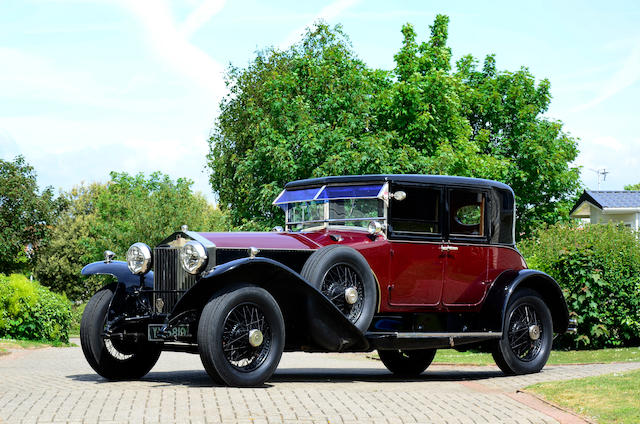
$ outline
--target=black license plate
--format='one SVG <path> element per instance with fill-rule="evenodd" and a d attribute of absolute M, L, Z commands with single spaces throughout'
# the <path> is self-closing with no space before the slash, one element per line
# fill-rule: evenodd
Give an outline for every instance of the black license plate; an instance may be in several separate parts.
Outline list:
<path fill-rule="evenodd" d="M 148 324 L 148 341 L 163 341 L 168 340 L 175 339 L 179 337 L 190 337 L 188 324 L 184 324 L 171 327 L 163 335 L 161 338 L 161 331 L 164 326 L 163 324 Z"/>

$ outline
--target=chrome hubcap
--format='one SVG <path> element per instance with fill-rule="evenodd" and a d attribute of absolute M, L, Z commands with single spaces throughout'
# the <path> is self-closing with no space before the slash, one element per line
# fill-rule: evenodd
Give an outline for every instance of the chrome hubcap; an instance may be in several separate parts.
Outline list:
<path fill-rule="evenodd" d="M 536 341 L 534 340 L 538 340 L 540 337 L 540 330 L 538 325 L 531 325 L 528 329 L 530 339 Z"/>
<path fill-rule="evenodd" d="M 345 300 L 348 304 L 352 305 L 356 303 L 358 299 L 358 293 L 356 288 L 354 287 L 349 287 L 345 289 Z"/>
<path fill-rule="evenodd" d="M 253 347 L 257 347 L 261 345 L 263 341 L 263 335 L 261 331 L 257 329 L 253 329 L 249 331 L 249 344 Z"/>

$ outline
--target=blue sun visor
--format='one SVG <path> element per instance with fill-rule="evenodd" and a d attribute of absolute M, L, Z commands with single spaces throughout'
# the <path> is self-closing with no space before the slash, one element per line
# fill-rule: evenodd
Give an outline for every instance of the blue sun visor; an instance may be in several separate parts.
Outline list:
<path fill-rule="evenodd" d="M 375 184 L 371 185 L 328 186 L 307 189 L 289 190 L 284 190 L 276 199 L 272 204 L 277 205 L 299 202 L 320 201 L 338 199 L 367 198 L 381 198 L 384 184 Z"/>

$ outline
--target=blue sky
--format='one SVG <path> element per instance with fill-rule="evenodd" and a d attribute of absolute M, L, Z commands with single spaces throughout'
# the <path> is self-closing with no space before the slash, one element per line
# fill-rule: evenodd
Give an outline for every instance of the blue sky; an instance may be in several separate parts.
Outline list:
<path fill-rule="evenodd" d="M 96 0 L 0 0 L 0 158 L 9 159 L 20 153 L 37 169 L 40 187 L 47 185 L 66 190 L 81 182 L 106 181 L 110 170 L 132 172 L 161 170 L 175 178 L 185 176 L 195 181 L 194 187 L 213 200 L 205 167 L 208 135 L 215 119 L 219 100 L 225 92 L 223 73 L 227 65 L 246 66 L 258 50 L 270 46 L 285 48 L 298 39 L 304 28 L 319 19 L 342 24 L 360 58 L 373 67 L 391 69 L 402 39 L 400 29 L 405 22 L 413 23 L 421 39 L 426 38 L 435 15 L 441 12 L 450 16 L 450 44 L 455 58 L 470 53 L 480 58 L 495 52 L 499 69 L 515 70 L 525 64 L 537 78 L 549 78 L 553 100 L 547 116 L 564 121 L 566 130 L 579 139 L 580 156 L 575 164 L 583 166 L 582 180 L 587 187 L 596 189 L 596 173 L 590 169 L 605 168 L 610 172 L 601 189 L 622 189 L 623 185 L 640 181 L 640 2 L 592 2 L 576 1 L 550 2 L 404 1 L 400 2 L 343 0 L 320 2 L 275 1 L 267 2 L 238 1 Z"/>

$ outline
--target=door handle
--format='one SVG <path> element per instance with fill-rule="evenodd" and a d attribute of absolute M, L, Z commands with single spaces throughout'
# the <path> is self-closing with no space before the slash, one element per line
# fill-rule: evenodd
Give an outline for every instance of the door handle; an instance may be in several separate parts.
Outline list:
<path fill-rule="evenodd" d="M 459 248 L 456 246 L 446 245 L 442 245 L 444 246 L 440 246 L 440 250 L 443 251 L 457 251 Z"/>

